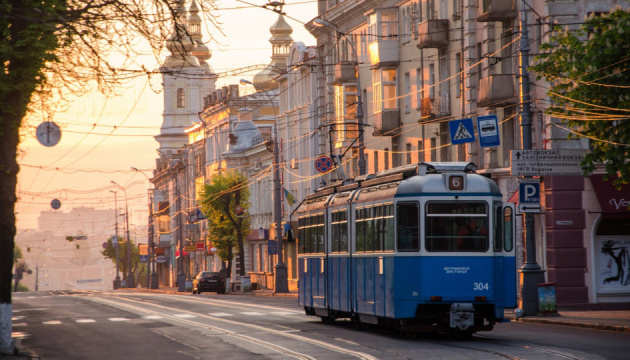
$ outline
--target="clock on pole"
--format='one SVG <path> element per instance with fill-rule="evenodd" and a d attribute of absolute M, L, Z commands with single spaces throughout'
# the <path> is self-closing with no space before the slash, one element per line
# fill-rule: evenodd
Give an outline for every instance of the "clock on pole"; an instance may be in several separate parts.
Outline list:
<path fill-rule="evenodd" d="M 43 145 L 49 147 L 55 146 L 60 140 L 61 136 L 61 131 L 58 125 L 51 121 L 47 121 L 41 123 L 36 130 L 36 136 L 39 142 Z"/>

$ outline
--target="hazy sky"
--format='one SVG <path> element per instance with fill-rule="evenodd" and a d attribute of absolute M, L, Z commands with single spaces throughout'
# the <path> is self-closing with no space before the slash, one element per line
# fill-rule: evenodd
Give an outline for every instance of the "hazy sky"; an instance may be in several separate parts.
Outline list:
<path fill-rule="evenodd" d="M 126 86 L 121 97 L 106 99 L 97 93 L 77 99 L 69 111 L 56 115 L 52 120 L 62 128 L 62 139 L 55 147 L 44 147 L 35 140 L 35 127 L 45 119 L 31 119 L 22 141 L 18 158 L 21 167 L 18 181 L 17 228 L 35 228 L 40 211 L 50 209 L 52 199 L 59 199 L 62 204 L 60 211 L 68 211 L 75 206 L 83 206 L 99 208 L 114 208 L 114 194 L 109 190 L 117 190 L 112 180 L 126 188 L 129 208 L 131 215 L 130 222 L 145 222 L 147 213 L 147 192 L 149 185 L 146 177 L 131 170 L 131 166 L 143 170 L 150 177 L 155 164 L 157 143 L 153 137 L 158 134 L 162 122 L 163 100 L 159 80 L 148 84 L 146 78 L 140 78 Z M 213 32 L 220 46 L 215 43 L 208 44 L 212 52 L 212 57 L 209 61 L 212 68 L 219 76 L 218 86 L 238 83 L 239 77 L 229 78 L 222 75 L 227 71 L 258 64 L 267 64 L 271 61 L 270 28 L 279 16 L 271 11 L 233 0 L 225 0 L 218 3 L 220 19 L 225 36 Z M 284 8 L 287 22 L 293 27 L 292 39 L 313 46 L 315 41 L 302 25 L 317 16 L 317 1 L 288 1 Z M 123 191 L 118 192 L 118 207 L 124 207 L 125 201 Z M 267 2 L 259 0 L 247 1 L 260 6 Z M 147 64 L 147 68 L 156 68 L 155 64 Z M 299 19 L 302 23 L 294 21 L 290 18 Z"/>

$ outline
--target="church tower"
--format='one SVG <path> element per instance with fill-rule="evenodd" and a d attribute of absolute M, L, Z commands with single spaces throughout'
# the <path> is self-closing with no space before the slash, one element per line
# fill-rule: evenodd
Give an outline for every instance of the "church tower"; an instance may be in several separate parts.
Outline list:
<path fill-rule="evenodd" d="M 162 67 L 164 93 L 163 91 L 164 101 L 163 122 L 159 134 L 155 138 L 159 143 L 159 151 L 165 154 L 168 150 L 175 152 L 188 142 L 188 137 L 184 130 L 200 120 L 198 115 L 203 109 L 204 104 L 203 97 L 215 90 L 217 76 L 212 70 L 207 61 L 211 58 L 211 52 L 202 41 L 201 26 L 202 20 L 199 14 L 199 8 L 194 0 L 187 11 L 183 0 L 178 0 L 177 14 L 182 24 L 186 25 L 186 29 L 174 30 L 173 35 L 166 41 L 166 46 L 170 53 Z"/>
<path fill-rule="evenodd" d="M 272 52 L 271 63 L 264 69 L 254 76 L 253 83 L 265 90 L 269 90 L 277 88 L 278 84 L 272 81 L 273 78 L 287 69 L 287 65 L 289 54 L 293 41 L 291 37 L 293 30 L 285 20 L 283 15 L 279 14 L 278 20 L 271 26 L 270 31 L 272 35 L 269 41 L 272 45 Z"/>

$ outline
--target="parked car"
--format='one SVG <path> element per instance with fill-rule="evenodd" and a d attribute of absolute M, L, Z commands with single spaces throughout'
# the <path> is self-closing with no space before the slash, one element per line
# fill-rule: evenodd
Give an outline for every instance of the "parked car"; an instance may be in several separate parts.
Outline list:
<path fill-rule="evenodd" d="M 219 294 L 224 294 L 226 289 L 225 288 L 225 281 L 219 272 L 202 271 L 197 274 L 193 281 L 192 288 L 192 294 L 199 294 L 203 292 L 216 292 Z"/>

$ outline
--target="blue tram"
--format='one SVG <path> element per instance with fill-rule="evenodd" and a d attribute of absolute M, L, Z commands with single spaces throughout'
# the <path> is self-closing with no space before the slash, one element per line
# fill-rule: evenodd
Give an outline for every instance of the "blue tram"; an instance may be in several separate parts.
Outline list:
<path fill-rule="evenodd" d="M 516 269 L 514 244 L 515 214 L 513 204 L 503 203 L 498 186 L 491 179 L 475 173 L 476 167 L 471 163 L 421 163 L 389 170 L 357 180 L 327 186 L 306 197 L 298 212 L 298 241 L 299 303 L 309 315 L 319 316 L 325 323 L 340 318 L 348 318 L 354 321 L 388 326 L 403 331 L 446 331 L 468 335 L 485 330 L 491 330 L 496 323 L 504 320 L 504 309 L 516 307 Z"/>

